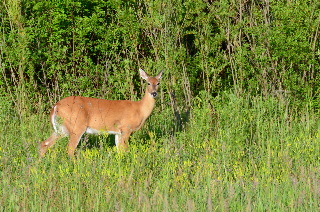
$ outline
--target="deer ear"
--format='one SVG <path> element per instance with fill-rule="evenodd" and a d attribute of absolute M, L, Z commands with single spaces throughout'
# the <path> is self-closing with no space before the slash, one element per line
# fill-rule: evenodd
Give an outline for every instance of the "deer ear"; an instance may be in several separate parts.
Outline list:
<path fill-rule="evenodd" d="M 140 73 L 140 75 L 143 79 L 147 80 L 149 78 L 148 74 L 144 71 L 145 70 L 139 69 Z"/>
<path fill-rule="evenodd" d="M 163 69 L 155 78 L 159 80 L 162 78 L 162 73 L 163 75 L 164 71 Z"/>

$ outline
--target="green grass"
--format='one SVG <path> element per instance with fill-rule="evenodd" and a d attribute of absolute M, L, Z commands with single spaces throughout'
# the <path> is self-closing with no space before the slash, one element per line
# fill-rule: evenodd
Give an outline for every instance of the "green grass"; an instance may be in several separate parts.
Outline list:
<path fill-rule="evenodd" d="M 306 106 L 299 109 L 289 106 L 274 98 L 248 97 L 237 97 L 232 94 L 223 94 L 218 97 L 210 100 L 215 110 L 208 106 L 205 96 L 194 99 L 191 118 L 182 131 L 173 133 L 174 119 L 169 108 L 157 114 L 158 106 L 142 130 L 134 134 L 131 138 L 130 153 L 118 154 L 113 145 L 108 143 L 109 139 L 99 136 L 94 146 L 89 148 L 84 144 L 78 148 L 75 159 L 70 159 L 66 152 L 67 139 L 62 139 L 42 160 L 37 156 L 38 141 L 45 139 L 51 131 L 47 116 L 43 113 L 25 115 L 19 118 L 9 106 L 2 105 L 7 115 L 2 114 L 0 136 L 0 169 L 1 187 L 0 210 L 5 211 L 318 211 L 320 207 L 320 127 L 319 114 L 312 111 Z"/>

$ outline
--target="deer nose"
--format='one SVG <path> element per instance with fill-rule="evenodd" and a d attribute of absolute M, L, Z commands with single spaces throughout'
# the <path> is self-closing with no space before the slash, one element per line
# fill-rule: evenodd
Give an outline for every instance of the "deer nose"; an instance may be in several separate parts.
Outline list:
<path fill-rule="evenodd" d="M 157 92 L 152 92 L 151 94 L 154 99 L 157 95 Z"/>

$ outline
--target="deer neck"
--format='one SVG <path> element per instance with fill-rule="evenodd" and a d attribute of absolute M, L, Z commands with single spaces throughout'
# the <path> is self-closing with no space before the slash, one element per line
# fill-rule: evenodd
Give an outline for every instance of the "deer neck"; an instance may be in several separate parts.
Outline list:
<path fill-rule="evenodd" d="M 140 101 L 141 106 L 142 110 L 143 115 L 144 113 L 145 118 L 147 118 L 151 113 L 155 105 L 155 100 L 147 90 L 146 91 L 146 92 L 144 96 Z"/>

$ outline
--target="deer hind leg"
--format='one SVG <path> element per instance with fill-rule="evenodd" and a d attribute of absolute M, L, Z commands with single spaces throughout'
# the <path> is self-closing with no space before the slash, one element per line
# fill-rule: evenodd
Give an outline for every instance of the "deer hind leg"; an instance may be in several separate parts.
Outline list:
<path fill-rule="evenodd" d="M 51 122 L 53 126 L 54 130 L 54 132 L 47 140 L 43 141 L 40 145 L 40 156 L 43 157 L 50 147 L 51 147 L 55 144 L 58 139 L 65 137 L 69 135 L 69 133 L 66 127 L 63 123 L 63 121 L 58 115 L 58 107 L 57 105 L 52 109 L 51 114 Z"/>
<path fill-rule="evenodd" d="M 50 147 L 52 147 L 61 136 L 59 135 L 55 132 L 46 140 L 44 141 L 40 144 L 40 156 L 43 157 Z"/>
<path fill-rule="evenodd" d="M 81 138 L 85 131 L 86 130 L 84 130 L 79 133 L 70 133 L 70 141 L 68 145 L 68 153 L 70 157 L 73 157 L 74 155 L 74 153 L 79 143 Z"/>

